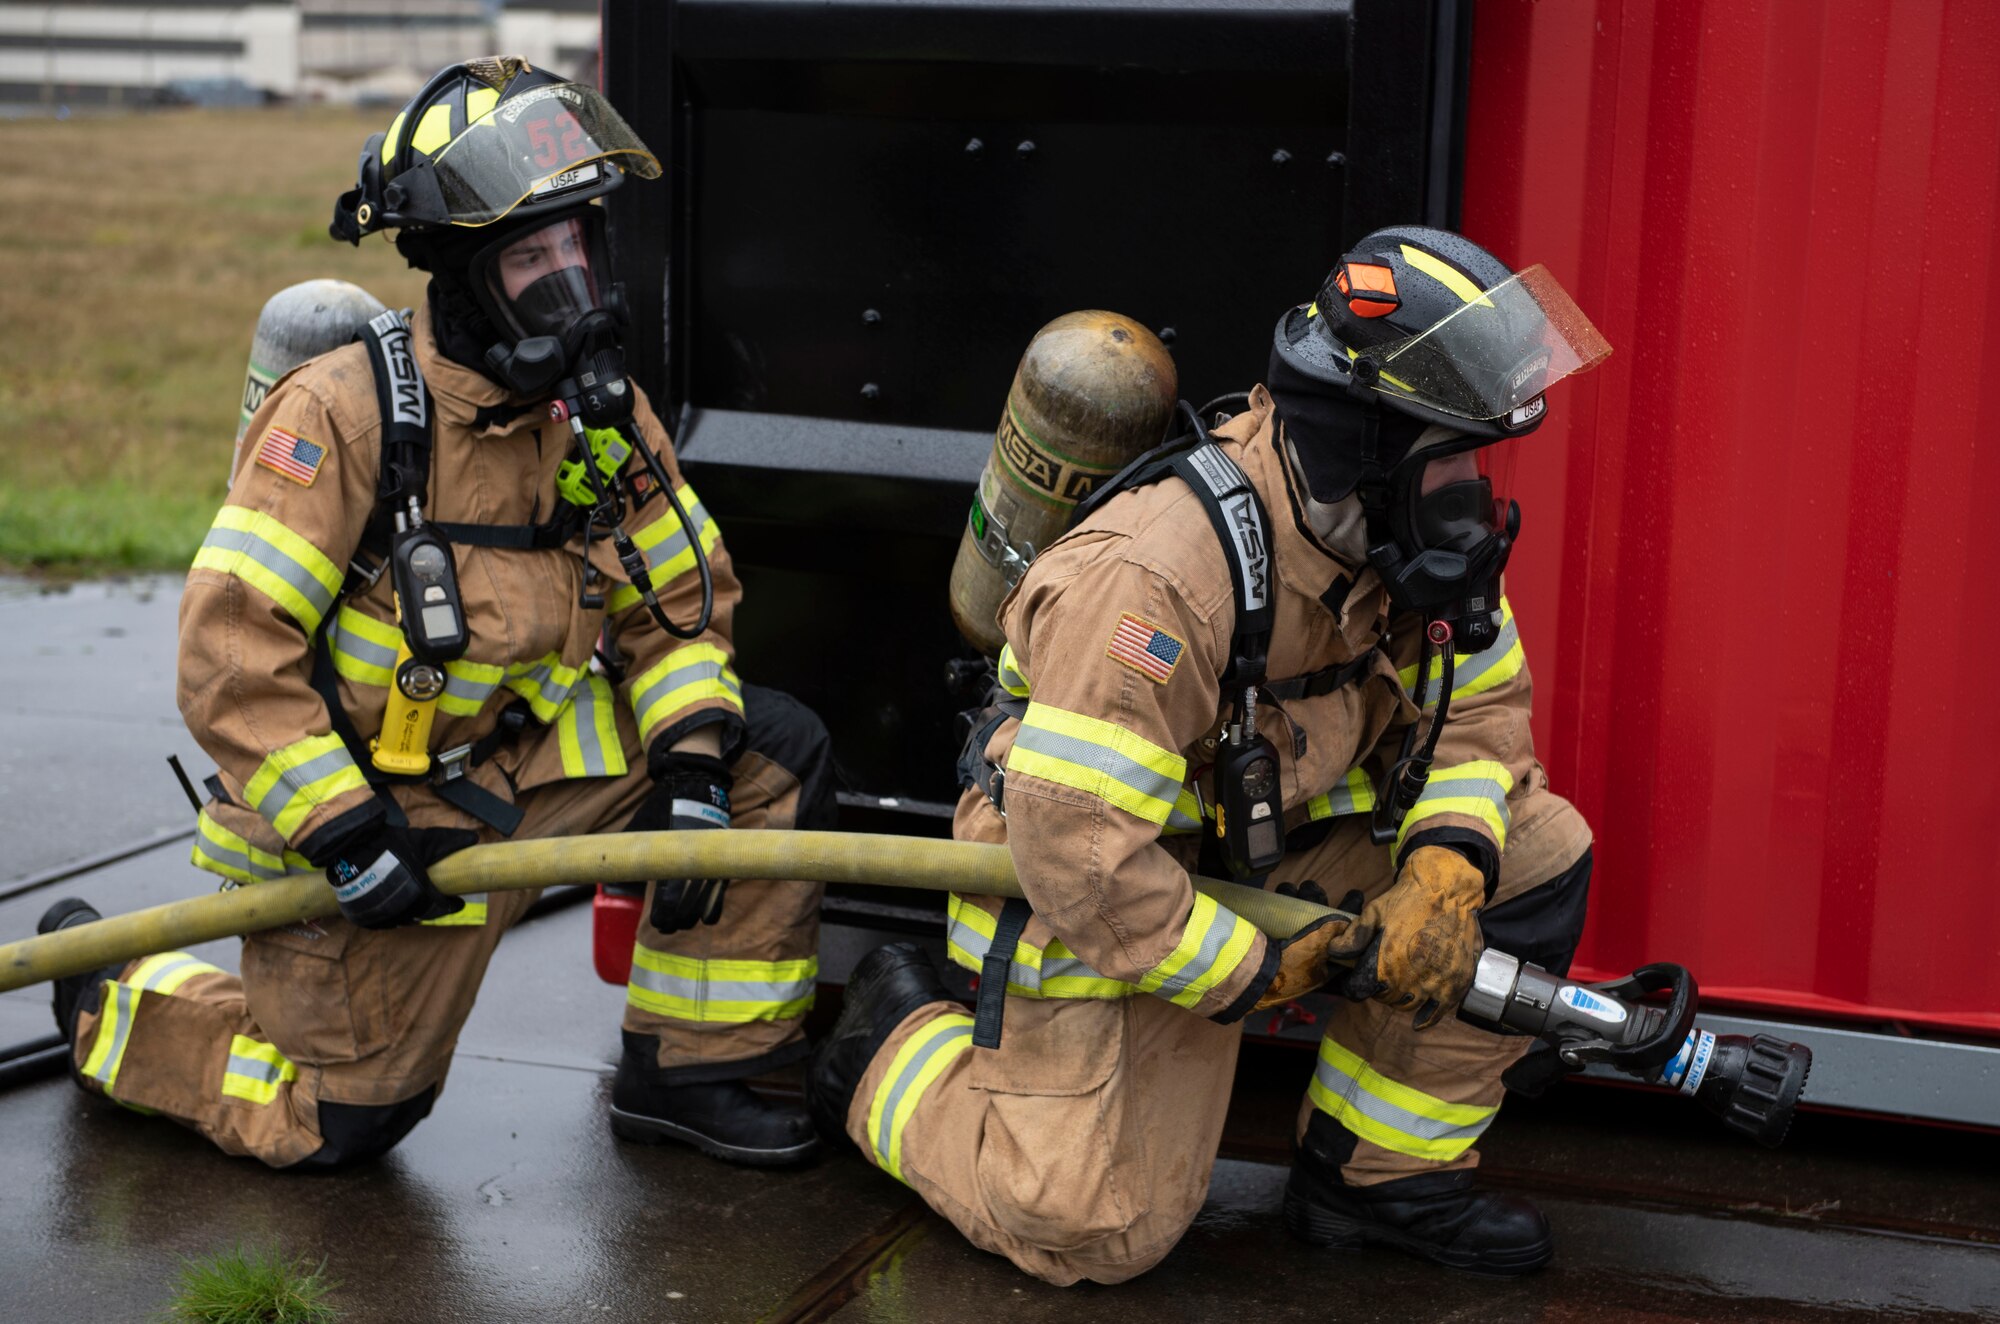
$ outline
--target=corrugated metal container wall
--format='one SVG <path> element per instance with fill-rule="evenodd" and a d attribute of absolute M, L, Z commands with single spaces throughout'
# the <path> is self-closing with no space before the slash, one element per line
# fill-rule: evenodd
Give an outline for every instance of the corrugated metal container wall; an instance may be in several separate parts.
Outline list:
<path fill-rule="evenodd" d="M 1552 393 L 1552 418 L 1520 456 L 1526 531 L 1509 582 L 1538 683 L 1536 737 L 1551 774 L 1597 829 L 1598 869 L 1580 966 L 1611 973 L 1652 958 L 1687 962 L 1710 996 L 1798 1010 L 2000 1031 L 2000 453 L 2000 6 L 1988 0 L 1481 0 L 1475 19 L 1463 228 L 1514 263 L 1545 262 L 1615 345 L 1607 366 Z"/>

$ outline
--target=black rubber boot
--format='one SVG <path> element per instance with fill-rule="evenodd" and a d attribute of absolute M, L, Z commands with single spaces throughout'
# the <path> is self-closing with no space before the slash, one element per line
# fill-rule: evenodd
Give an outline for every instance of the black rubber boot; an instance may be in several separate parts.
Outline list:
<path fill-rule="evenodd" d="M 1370 1245 L 1385 1246 L 1456 1269 L 1501 1276 L 1526 1274 L 1547 1265 L 1553 1254 L 1553 1234 L 1540 1210 L 1527 1199 L 1477 1188 L 1472 1170 L 1426 1173 L 1359 1188 L 1343 1183 L 1339 1168 L 1353 1148 L 1352 1136 L 1327 1115 L 1315 1112 L 1295 1161 L 1283 1201 L 1285 1226 L 1298 1239 L 1310 1245 L 1352 1249 Z"/>
<path fill-rule="evenodd" d="M 804 1110 L 761 1098 L 742 1080 L 671 1082 L 672 1072 L 652 1065 L 656 1042 L 652 1037 L 629 1034 L 614 1082 L 610 1114 L 612 1130 L 622 1140 L 651 1144 L 673 1141 L 688 1144 L 713 1157 L 744 1166 L 781 1167 L 803 1164 L 815 1155 L 819 1145 Z"/>
<path fill-rule="evenodd" d="M 832 1145 L 846 1139 L 845 1121 L 856 1088 L 882 1044 L 910 1014 L 929 1004 L 955 1001 L 921 947 L 912 943 L 895 943 L 878 948 L 857 964 L 845 987 L 842 1011 L 830 1035 L 816 1047 L 806 1078 L 807 1106 L 819 1134 Z"/>
<path fill-rule="evenodd" d="M 69 976 L 53 981 L 53 1009 L 58 1031 L 74 1046 L 77 1021 L 83 1013 L 97 1011 L 101 1002 L 103 982 L 117 978 L 123 972 L 123 966 L 106 966 L 85 974 Z M 101 919 L 101 915 L 89 903 L 78 898 L 66 898 L 53 903 L 37 923 L 37 934 L 46 934 Z M 76 1071 L 72 1061 L 72 1075 Z"/>

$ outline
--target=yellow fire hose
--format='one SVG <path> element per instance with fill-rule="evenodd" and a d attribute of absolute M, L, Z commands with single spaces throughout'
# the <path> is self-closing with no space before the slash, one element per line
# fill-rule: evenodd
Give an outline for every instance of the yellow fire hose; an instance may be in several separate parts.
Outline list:
<path fill-rule="evenodd" d="M 829 832 L 735 830 L 723 832 L 622 833 L 474 846 L 439 862 L 429 870 L 433 883 L 445 893 L 462 894 L 571 884 L 632 883 L 664 877 L 765 878 L 897 887 L 1014 897 L 1021 895 L 1007 847 L 903 836 Z M 0 946 L 0 992 L 204 942 L 336 913 L 332 888 L 318 874 L 274 880 L 123 914 Z M 1330 911 L 1311 902 L 1217 880 L 1197 877 L 1195 886 L 1269 935 L 1285 937 Z"/>

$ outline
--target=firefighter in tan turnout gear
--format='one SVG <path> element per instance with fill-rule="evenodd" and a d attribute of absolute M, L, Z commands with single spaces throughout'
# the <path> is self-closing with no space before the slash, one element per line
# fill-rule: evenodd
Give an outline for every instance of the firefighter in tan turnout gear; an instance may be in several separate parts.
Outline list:
<path fill-rule="evenodd" d="M 975 736 L 954 835 L 1008 845 L 1029 904 L 954 896 L 948 921 L 951 959 L 980 976 L 976 1013 L 951 1000 L 918 948 L 892 945 L 866 959 L 808 1076 L 815 1122 L 912 1187 L 971 1240 L 1051 1283 L 1124 1281 L 1161 1261 L 1202 1206 L 1221 1131 L 1243 1017 L 1329 983 L 1339 993 L 1300 1112 L 1297 1162 L 1285 1197 L 1287 1226 L 1311 1244 L 1386 1244 L 1462 1268 L 1516 1274 L 1547 1262 L 1551 1233 L 1531 1203 L 1475 1186 L 1476 1142 L 1498 1111 L 1504 1073 L 1528 1045 L 1453 1018 L 1484 943 L 1563 971 L 1582 927 L 1591 837 L 1578 812 L 1550 791 L 1529 739 L 1530 683 L 1519 632 L 1498 583 L 1520 514 L 1504 497 L 1505 453 L 1543 418 L 1545 388 L 1609 350 L 1541 267 L 1517 275 L 1477 246 L 1449 232 L 1402 226 L 1369 234 L 1338 266 L 1316 300 L 1279 320 L 1268 378 L 1226 422 L 1153 454 L 1035 561 L 1002 607 L 1001 704 Z M 1190 887 L 1189 873 L 1229 871 L 1355 911 L 1279 943 Z"/>
<path fill-rule="evenodd" d="M 239 978 L 175 951 L 57 984 L 57 1009 L 84 1089 L 188 1123 L 225 1150 L 284 1168 L 325 1168 L 386 1152 L 431 1110 L 495 944 L 535 893 L 448 898 L 429 884 L 427 866 L 472 842 L 610 831 L 830 826 L 832 791 L 824 727 L 794 699 L 738 681 L 730 637 L 739 588 L 716 526 L 682 476 L 661 423 L 620 373 L 622 300 L 606 258 L 599 198 L 629 175 L 657 178 L 659 164 L 597 93 L 506 56 L 447 67 L 363 151 L 358 186 L 335 206 L 335 238 L 395 228 L 400 251 L 432 279 L 413 325 L 379 317 L 359 342 L 306 363 L 277 384 L 252 420 L 227 499 L 193 564 L 181 609 L 179 701 L 192 732 L 219 766 L 200 817 L 194 863 L 241 884 L 325 869 L 343 917 L 249 935 Z M 801 1020 L 815 993 L 818 887 L 794 882 L 681 880 L 653 883 L 632 966 L 611 1119 L 623 1137 L 682 1140 L 728 1160 L 768 1165 L 804 1160 L 818 1145 L 803 1111 L 760 1101 L 743 1078 L 805 1054 Z M 74 899 L 45 915 L 44 931 L 97 917 Z"/>

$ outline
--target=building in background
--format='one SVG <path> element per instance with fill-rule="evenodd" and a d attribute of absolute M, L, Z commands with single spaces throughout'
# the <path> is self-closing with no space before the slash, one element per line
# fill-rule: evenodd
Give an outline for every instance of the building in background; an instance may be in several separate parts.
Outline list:
<path fill-rule="evenodd" d="M 23 111 L 178 104 L 247 104 L 296 99 L 400 105 L 438 67 L 473 55 L 514 52 L 566 76 L 596 82 L 599 19 L 597 0 L 538 0 L 516 5 L 484 0 L 63 0 L 0 0 L 0 105 Z"/>

